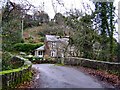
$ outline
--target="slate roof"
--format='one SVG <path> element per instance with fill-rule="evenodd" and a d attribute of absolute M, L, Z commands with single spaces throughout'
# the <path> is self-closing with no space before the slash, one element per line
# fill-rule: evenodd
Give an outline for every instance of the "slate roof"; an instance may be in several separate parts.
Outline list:
<path fill-rule="evenodd" d="M 66 38 L 60 38 L 60 36 L 50 35 L 46 35 L 46 41 L 51 41 L 55 42 L 53 41 L 57 42 L 61 42 L 65 44 L 68 44 L 69 38 L 68 37 Z"/>
<path fill-rule="evenodd" d="M 58 41 L 59 36 L 51 35 L 46 35 L 46 40 L 49 41 Z"/>
<path fill-rule="evenodd" d="M 69 43 L 69 38 L 60 38 L 60 42 L 66 45 Z"/>
<path fill-rule="evenodd" d="M 45 45 L 42 46 L 36 49 L 37 50 L 45 50 Z"/>

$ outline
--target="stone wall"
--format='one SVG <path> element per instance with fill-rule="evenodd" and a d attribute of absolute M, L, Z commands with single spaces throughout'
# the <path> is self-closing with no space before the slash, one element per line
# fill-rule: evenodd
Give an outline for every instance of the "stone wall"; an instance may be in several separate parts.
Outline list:
<path fill-rule="evenodd" d="M 120 74 L 120 63 L 110 62 L 100 61 L 87 59 L 83 58 L 72 57 L 68 57 L 64 59 L 64 64 L 67 65 L 78 65 L 86 67 L 95 69 L 99 69 L 114 73 Z"/>
<path fill-rule="evenodd" d="M 14 56 L 17 58 L 21 60 L 24 60 L 24 65 L 23 66 L 16 69 L 9 70 L 3 71 L 0 72 L 0 78 L 1 80 L 0 85 L 0 89 L 7 90 L 9 89 L 7 88 L 15 88 L 16 85 L 23 82 L 28 80 L 30 78 L 31 70 L 31 66 L 32 66 L 31 62 L 26 59 L 23 58 L 18 56 Z"/>

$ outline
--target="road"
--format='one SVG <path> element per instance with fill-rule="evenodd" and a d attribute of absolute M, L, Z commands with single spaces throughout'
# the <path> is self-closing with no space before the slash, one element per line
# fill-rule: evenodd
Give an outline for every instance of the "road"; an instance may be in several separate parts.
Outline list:
<path fill-rule="evenodd" d="M 84 73 L 85 72 L 81 72 L 81 71 L 74 68 L 73 67 L 61 66 L 56 65 L 52 64 L 34 64 L 32 67 L 38 70 L 38 73 L 35 78 L 35 82 L 34 87 L 39 88 L 107 88 L 105 87 L 109 88 L 113 88 L 114 87 L 110 85 L 101 81 L 99 81 L 95 78 L 89 75 Z"/>

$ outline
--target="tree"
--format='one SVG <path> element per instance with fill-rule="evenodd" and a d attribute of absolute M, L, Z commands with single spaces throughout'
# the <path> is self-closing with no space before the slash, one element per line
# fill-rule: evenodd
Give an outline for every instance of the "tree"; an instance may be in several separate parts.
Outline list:
<path fill-rule="evenodd" d="M 70 42 L 69 42 L 71 46 L 71 47 L 75 46 L 74 51 L 78 51 L 76 52 L 77 56 L 78 56 L 86 58 L 93 58 L 93 45 L 95 42 L 95 37 L 97 36 L 97 32 L 93 29 L 92 24 L 93 23 L 92 20 L 92 16 L 90 15 L 85 14 L 84 16 L 80 16 L 82 15 L 81 13 L 79 17 L 78 14 L 74 14 L 69 16 L 66 18 L 66 23 L 70 28 L 71 26 L 71 30 L 74 32 L 70 35 Z"/>
<path fill-rule="evenodd" d="M 120 46 L 119 42 L 116 49 L 117 55 L 117 61 L 120 62 Z"/>
<path fill-rule="evenodd" d="M 100 32 L 101 37 L 102 41 L 101 39 L 102 42 L 100 42 L 102 47 L 103 52 L 105 50 L 107 50 L 108 45 L 107 45 L 109 41 L 109 48 L 108 48 L 110 56 L 109 54 L 109 60 L 112 61 L 113 57 L 113 52 L 114 48 L 113 43 L 113 36 L 115 28 L 114 25 L 114 20 L 115 12 L 114 14 L 115 8 L 113 5 L 113 2 L 96 2 L 95 5 L 95 21 L 99 26 L 99 28 L 98 28 Z M 106 55 L 104 54 L 107 52 L 103 53 L 103 55 Z M 106 59 L 106 57 L 105 57 L 102 59 Z M 108 36 L 109 38 L 109 39 L 107 38 Z"/>
<path fill-rule="evenodd" d="M 23 27 L 24 25 L 24 29 L 27 28 L 34 27 L 35 26 L 39 26 L 39 21 L 34 19 L 34 15 L 25 14 L 24 17 L 23 21 L 24 23 Z"/>
<path fill-rule="evenodd" d="M 56 13 L 54 17 L 55 23 L 63 25 L 64 23 L 64 16 L 60 13 Z"/>
<path fill-rule="evenodd" d="M 12 45 L 16 43 L 21 42 L 22 38 L 21 37 L 21 17 L 22 13 L 20 5 L 18 5 L 9 1 L 8 1 L 6 5 L 3 9 L 2 16 L 2 31 L 3 29 L 2 35 L 3 45 L 2 43 L 3 47 L 3 50 L 12 50 Z"/>
<path fill-rule="evenodd" d="M 84 4 L 83 4 L 85 11 L 86 14 L 87 12 L 86 8 L 87 9 L 91 10 L 92 14 L 90 15 L 85 14 L 80 12 L 80 11 L 76 9 L 72 9 L 68 12 L 66 13 L 67 17 L 65 17 L 66 25 L 67 26 L 71 29 L 72 33 L 72 34 L 68 35 L 70 36 L 71 45 L 76 45 L 77 50 L 75 51 L 78 51 L 85 55 L 85 57 L 87 57 L 89 58 L 87 54 L 89 51 L 92 52 L 93 55 L 95 53 L 92 50 L 93 50 L 93 46 L 96 42 L 100 44 L 100 46 L 98 54 L 98 59 L 103 60 L 105 60 L 112 61 L 112 60 L 115 55 L 114 53 L 116 45 L 116 42 L 114 42 L 113 33 L 114 35 L 115 28 L 114 26 L 115 22 L 114 18 L 115 14 L 115 8 L 113 4 L 113 2 L 107 2 L 107 0 L 103 1 L 105 2 L 94 2 L 95 8 L 95 13 L 90 7 L 90 5 L 85 6 Z M 58 3 L 64 7 L 64 3 L 60 2 L 62 1 L 56 0 L 61 3 Z M 87 47 L 88 47 L 90 48 L 87 49 Z M 84 51 L 88 50 L 87 52 Z M 91 50 L 89 50 L 90 49 L 91 47 Z M 54 8 L 54 5 L 53 6 Z"/>
<path fill-rule="evenodd" d="M 41 11 L 38 11 L 34 13 L 34 20 L 37 21 L 42 24 L 43 23 L 48 23 L 49 21 L 49 15 L 43 11 L 39 12 Z"/>

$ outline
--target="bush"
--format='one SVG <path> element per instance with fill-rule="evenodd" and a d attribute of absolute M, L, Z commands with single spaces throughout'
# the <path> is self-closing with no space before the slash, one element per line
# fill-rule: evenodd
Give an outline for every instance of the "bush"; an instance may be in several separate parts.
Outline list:
<path fill-rule="evenodd" d="M 37 34 L 43 37 L 46 35 L 42 32 L 40 32 Z"/>
<path fill-rule="evenodd" d="M 24 57 L 30 60 L 31 61 L 36 61 L 43 60 L 43 57 L 39 57 L 31 55 L 27 55 L 29 56 Z"/>
<path fill-rule="evenodd" d="M 44 58 L 46 60 L 51 61 L 52 59 L 49 55 L 45 55 Z"/>
<path fill-rule="evenodd" d="M 9 52 L 3 52 L 2 55 L 2 63 L 1 61 L 2 65 L 1 63 L 2 67 L 2 70 L 8 70 L 12 69 L 12 64 L 10 64 L 10 63 L 12 56 Z"/>
<path fill-rule="evenodd" d="M 118 43 L 116 51 L 117 55 L 117 61 L 120 62 L 120 44 Z"/>
<path fill-rule="evenodd" d="M 21 43 L 24 43 L 24 39 L 21 39 Z"/>
<path fill-rule="evenodd" d="M 32 44 L 30 43 L 18 43 L 14 45 L 14 49 L 17 51 L 28 52 L 30 52 L 39 47 L 43 45 L 43 43 Z"/>
<path fill-rule="evenodd" d="M 50 57 L 48 55 L 44 55 L 44 59 L 46 60 Z"/>
<path fill-rule="evenodd" d="M 44 42 L 45 38 L 46 37 L 41 37 L 40 40 L 42 42 Z"/>
<path fill-rule="evenodd" d="M 43 57 L 38 57 L 34 56 L 33 58 L 34 62 L 36 60 L 43 60 Z"/>
<path fill-rule="evenodd" d="M 26 58 L 31 61 L 32 61 L 34 56 L 33 55 L 29 55 L 24 57 Z"/>
<path fill-rule="evenodd" d="M 24 63 L 24 61 L 20 59 L 15 56 L 14 57 L 11 53 L 7 52 L 3 52 L 2 55 L 2 64 L 1 62 L 2 66 L 2 71 L 7 70 L 15 69 L 21 67 Z"/>
<path fill-rule="evenodd" d="M 12 69 L 18 68 L 24 65 L 24 60 L 21 59 L 15 56 L 14 55 L 11 59 L 10 64 L 12 64 Z"/>

